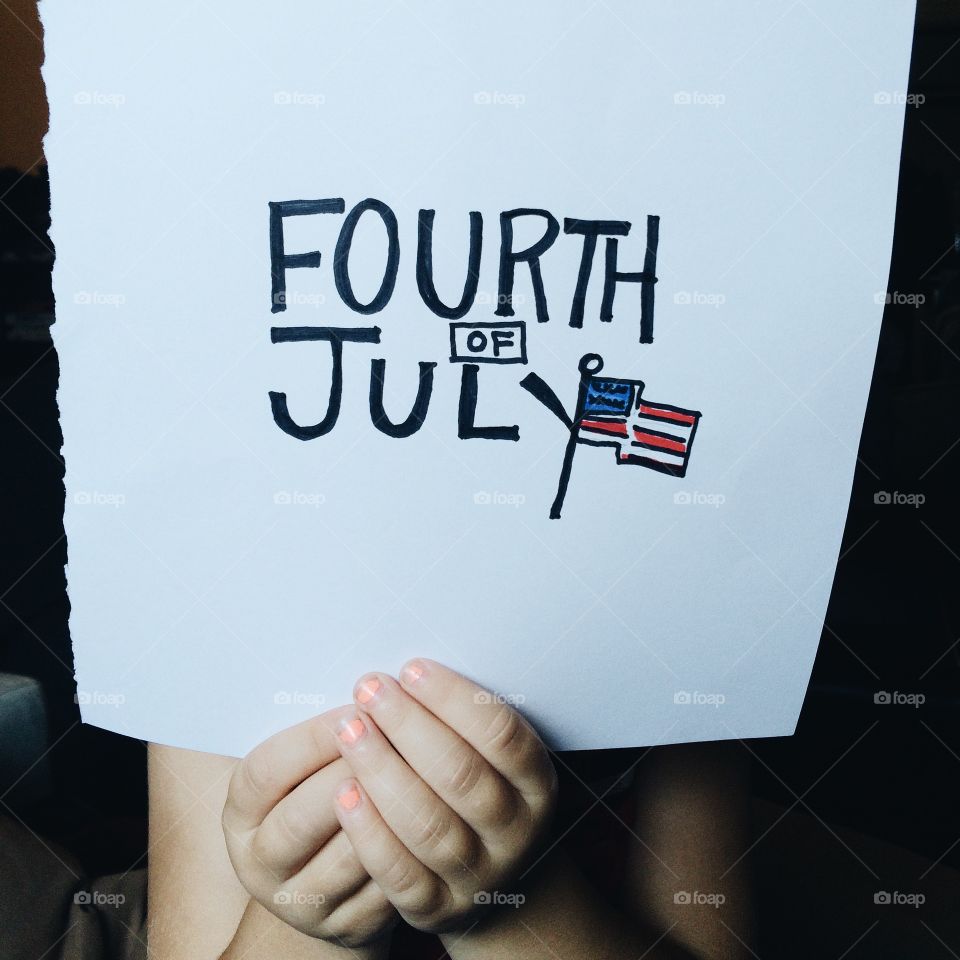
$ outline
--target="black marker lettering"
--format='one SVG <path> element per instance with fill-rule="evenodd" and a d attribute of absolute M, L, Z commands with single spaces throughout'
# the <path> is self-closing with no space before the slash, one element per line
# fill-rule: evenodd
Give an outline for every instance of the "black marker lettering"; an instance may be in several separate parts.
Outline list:
<path fill-rule="evenodd" d="M 476 427 L 475 420 L 478 397 L 478 378 L 479 364 L 463 364 L 462 371 L 458 423 L 458 435 L 460 439 L 486 439 L 519 441 L 519 429 L 517 425 L 510 426 Z"/>
<path fill-rule="evenodd" d="M 376 428 L 387 435 L 396 438 L 409 437 L 420 429 L 425 419 L 429 405 L 433 386 L 433 370 L 438 365 L 434 362 L 419 362 L 419 383 L 417 395 L 411 412 L 405 421 L 397 425 L 388 418 L 383 405 L 385 359 L 373 359 L 371 363 L 371 376 L 369 402 L 371 419 Z"/>
<path fill-rule="evenodd" d="M 613 303 L 617 282 L 641 283 L 641 322 L 640 343 L 653 343 L 654 301 L 654 285 L 657 281 L 656 272 L 656 265 L 659 236 L 659 216 L 647 215 L 647 226 L 646 250 L 643 271 L 639 273 L 618 273 L 617 260 L 617 252 L 618 240 L 610 238 L 606 242 L 605 278 L 601 311 L 601 320 L 609 323 L 613 318 Z"/>
<path fill-rule="evenodd" d="M 583 325 L 585 302 L 598 236 L 628 236 L 632 223 L 625 221 L 612 221 L 584 220 L 564 218 L 564 233 L 582 235 L 584 239 L 581 260 L 576 287 L 572 303 L 569 325 L 580 329 Z"/>
<path fill-rule="evenodd" d="M 319 251 L 296 254 L 286 254 L 284 246 L 283 221 L 284 217 L 329 213 L 344 213 L 345 203 L 342 197 L 318 200 L 299 200 L 268 203 L 270 214 L 269 237 L 271 264 L 271 313 L 277 313 L 286 310 L 286 269 L 303 267 L 316 268 L 320 266 L 321 256 Z"/>
<path fill-rule="evenodd" d="M 460 319 L 473 307 L 478 285 L 482 246 L 482 215 L 478 212 L 470 212 L 470 242 L 467 271 L 462 297 L 458 305 L 454 307 L 447 306 L 440 300 L 435 287 L 433 272 L 433 231 L 435 210 L 421 209 L 419 213 L 418 228 L 418 243 L 416 265 L 416 278 L 419 291 L 424 303 L 434 314 L 449 319 Z"/>
<path fill-rule="evenodd" d="M 376 199 L 368 198 L 354 206 L 344 221 L 336 246 L 334 260 L 334 276 L 337 289 L 342 300 L 351 310 L 366 315 L 377 313 L 385 307 L 391 298 L 396 282 L 400 256 L 397 219 L 394 213 L 387 205 Z M 348 271 L 348 260 L 355 230 L 361 216 L 368 210 L 376 212 L 382 219 L 387 232 L 388 244 L 388 254 L 383 279 L 376 295 L 369 303 L 364 304 L 357 300 L 354 294 Z"/>
<path fill-rule="evenodd" d="M 528 262 L 530 270 L 538 322 L 547 322 L 549 318 L 539 259 L 553 244 L 559 233 L 559 224 L 555 217 L 546 210 L 522 208 L 500 213 L 501 235 L 500 266 L 499 275 L 497 316 L 513 316 L 515 312 L 512 305 L 515 270 L 517 262 Z M 513 220 L 520 216 L 538 216 L 546 219 L 547 227 L 541 239 L 523 251 L 513 252 Z"/>
<path fill-rule="evenodd" d="M 289 414 L 286 393 L 269 391 L 273 416 L 276 423 L 284 432 L 300 440 L 310 440 L 327 434 L 334 428 L 340 412 L 343 378 L 342 352 L 344 342 L 379 343 L 381 330 L 377 327 L 358 328 L 304 327 L 272 327 L 271 332 L 272 343 L 311 341 L 325 341 L 330 343 L 333 364 L 327 412 L 320 422 L 311 426 L 302 426 L 294 422 Z"/>

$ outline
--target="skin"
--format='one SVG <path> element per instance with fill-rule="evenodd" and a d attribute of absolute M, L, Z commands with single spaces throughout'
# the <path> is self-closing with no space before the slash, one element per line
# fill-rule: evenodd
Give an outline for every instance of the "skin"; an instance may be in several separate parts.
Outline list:
<path fill-rule="evenodd" d="M 738 812 L 742 796 L 736 767 L 712 745 L 660 749 L 642 763 L 643 785 L 630 885 L 618 903 L 606 902 L 585 879 L 561 843 L 547 841 L 557 790 L 556 767 L 535 730 L 510 706 L 439 663 L 418 658 L 393 678 L 380 672 L 359 678 L 352 703 L 280 732 L 239 761 L 150 745 L 151 838 L 148 917 L 151 956 L 159 960 L 188 958 L 386 958 L 392 930 L 399 921 L 439 935 L 453 960 L 505 955 L 520 958 L 746 957 L 750 925 L 743 871 L 726 870 L 746 848 Z M 722 891 L 730 907 L 673 904 L 676 889 Z M 508 905 L 487 906 L 494 893 Z"/>

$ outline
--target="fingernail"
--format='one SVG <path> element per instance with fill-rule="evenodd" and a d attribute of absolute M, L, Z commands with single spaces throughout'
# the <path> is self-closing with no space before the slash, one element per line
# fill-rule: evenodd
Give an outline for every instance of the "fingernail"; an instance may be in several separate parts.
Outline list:
<path fill-rule="evenodd" d="M 356 808 L 361 801 L 361 794 L 356 785 L 351 784 L 340 790 L 336 797 L 338 803 L 344 810 L 352 810 Z"/>
<path fill-rule="evenodd" d="M 353 745 L 363 736 L 366 730 L 362 720 L 358 717 L 348 720 L 341 720 L 337 729 L 337 735 L 342 742 L 348 745 Z"/>
<path fill-rule="evenodd" d="M 369 678 L 359 683 L 355 692 L 355 698 L 360 704 L 368 704 L 378 692 L 382 689 L 383 685 L 377 678 Z"/>
<path fill-rule="evenodd" d="M 411 662 L 403 667 L 400 673 L 401 679 L 408 684 L 414 684 L 422 677 L 424 670 L 417 662 Z"/>

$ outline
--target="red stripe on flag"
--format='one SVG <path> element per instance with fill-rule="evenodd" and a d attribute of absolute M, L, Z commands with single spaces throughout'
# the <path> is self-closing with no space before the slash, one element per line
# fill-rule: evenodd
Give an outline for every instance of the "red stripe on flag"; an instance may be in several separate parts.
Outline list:
<path fill-rule="evenodd" d="M 628 435 L 627 428 L 625 423 L 621 423 L 601 421 L 590 421 L 584 420 L 580 422 L 583 428 L 625 437 Z"/>
<path fill-rule="evenodd" d="M 671 440 L 641 431 L 634 427 L 634 433 L 636 440 L 654 446 L 667 450 L 684 453 L 686 449 L 686 444 L 682 442 Z"/>
<path fill-rule="evenodd" d="M 640 404 L 640 413 L 664 418 L 680 423 L 691 425 L 695 422 L 695 417 L 690 415 L 671 410 Z"/>

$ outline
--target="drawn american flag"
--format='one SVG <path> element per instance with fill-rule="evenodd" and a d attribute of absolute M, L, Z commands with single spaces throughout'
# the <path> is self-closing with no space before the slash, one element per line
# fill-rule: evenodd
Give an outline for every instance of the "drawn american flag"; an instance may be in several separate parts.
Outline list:
<path fill-rule="evenodd" d="M 642 381 L 593 377 L 588 381 L 582 416 L 579 423 L 578 442 L 598 446 L 612 446 L 617 449 L 617 463 L 641 465 L 668 474 L 681 477 L 685 475 L 700 413 L 675 406 L 646 400 L 642 397 L 644 386 Z"/>

